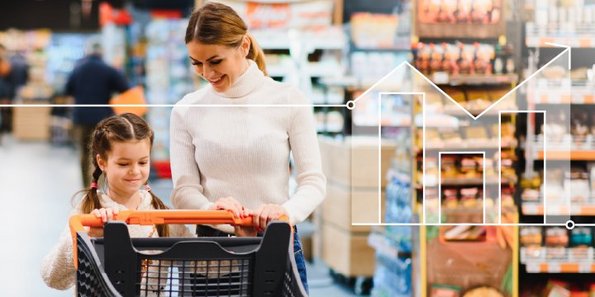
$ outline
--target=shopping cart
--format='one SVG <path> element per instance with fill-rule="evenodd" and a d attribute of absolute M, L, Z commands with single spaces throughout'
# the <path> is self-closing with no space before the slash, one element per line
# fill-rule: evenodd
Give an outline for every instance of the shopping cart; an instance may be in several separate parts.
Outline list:
<path fill-rule="evenodd" d="M 116 215 L 115 220 L 103 225 L 100 219 L 92 215 L 77 215 L 70 218 L 70 227 L 73 238 L 73 247 L 74 261 L 77 272 L 76 292 L 78 296 L 239 296 L 306 296 L 294 260 L 291 228 L 288 223 L 279 221 L 270 223 L 262 237 L 211 237 L 189 238 L 130 238 L 126 224 L 148 225 L 163 224 L 218 224 L 251 225 L 253 218 L 236 219 L 230 212 L 224 211 L 157 210 L 153 211 L 123 211 Z M 104 238 L 90 238 L 83 226 L 104 227 Z"/>

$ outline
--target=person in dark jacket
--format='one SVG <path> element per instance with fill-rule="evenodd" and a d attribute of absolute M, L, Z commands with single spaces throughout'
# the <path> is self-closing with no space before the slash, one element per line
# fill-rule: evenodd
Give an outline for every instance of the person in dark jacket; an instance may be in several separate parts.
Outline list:
<path fill-rule="evenodd" d="M 127 80 L 121 72 L 105 63 L 101 57 L 101 44 L 94 40 L 87 45 L 87 56 L 82 59 L 75 67 L 68 79 L 65 90 L 66 94 L 74 97 L 75 104 L 80 105 L 89 105 L 100 104 L 107 105 L 115 93 L 121 93 L 129 89 L 129 84 Z M 89 186 L 91 178 L 91 164 L 89 143 L 92 132 L 97 124 L 103 119 L 108 117 L 114 114 L 110 106 L 102 106 L 100 107 L 76 107 L 73 111 L 74 135 L 80 145 L 81 156 L 80 154 L 81 169 L 83 180 L 83 186 Z"/>
<path fill-rule="evenodd" d="M 7 50 L 4 45 L 0 44 L 0 104 L 10 104 L 12 101 L 12 87 L 10 81 L 11 64 L 10 63 Z M 0 107 L 0 138 L 3 132 L 11 132 L 11 107 Z"/>

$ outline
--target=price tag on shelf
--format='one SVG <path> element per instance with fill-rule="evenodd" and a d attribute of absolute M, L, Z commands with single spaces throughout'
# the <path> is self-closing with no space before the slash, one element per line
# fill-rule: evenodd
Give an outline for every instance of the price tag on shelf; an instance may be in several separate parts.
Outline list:
<path fill-rule="evenodd" d="M 538 214 L 538 210 L 539 204 L 535 203 L 529 203 L 525 202 L 522 207 L 523 213 L 529 215 L 534 215 Z"/>
<path fill-rule="evenodd" d="M 539 273 L 540 271 L 540 263 L 530 262 L 531 263 L 527 263 L 526 268 L 527 272 L 530 273 Z"/>
<path fill-rule="evenodd" d="M 581 273 L 591 273 L 591 263 L 579 263 L 578 266 L 578 272 Z"/>
<path fill-rule="evenodd" d="M 549 263 L 547 263 L 547 268 L 548 266 L 547 272 L 552 273 L 559 273 L 561 272 L 561 268 L 559 263 L 551 262 Z"/>
<path fill-rule="evenodd" d="M 434 72 L 432 76 L 432 81 L 436 84 L 447 84 L 449 81 L 449 75 L 447 72 L 437 71 L 439 72 Z"/>
<path fill-rule="evenodd" d="M 549 103 L 554 104 L 558 104 L 562 102 L 562 97 L 563 97 L 561 92 L 553 92 L 555 93 L 551 93 L 547 98 L 548 99 L 543 101 Z"/>

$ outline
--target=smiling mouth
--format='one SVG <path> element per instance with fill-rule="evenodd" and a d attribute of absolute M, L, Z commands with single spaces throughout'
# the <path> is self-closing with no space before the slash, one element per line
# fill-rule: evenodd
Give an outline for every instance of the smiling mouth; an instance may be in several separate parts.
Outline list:
<path fill-rule="evenodd" d="M 219 77 L 218 79 L 214 80 L 210 80 L 208 81 L 212 84 L 216 84 L 222 81 L 223 76 Z"/>

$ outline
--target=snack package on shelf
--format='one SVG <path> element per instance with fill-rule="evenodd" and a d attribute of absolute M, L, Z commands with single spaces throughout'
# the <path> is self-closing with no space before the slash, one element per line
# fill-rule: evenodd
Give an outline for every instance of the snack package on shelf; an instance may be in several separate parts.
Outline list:
<path fill-rule="evenodd" d="M 428 278 L 429 290 L 433 285 L 444 284 L 456 286 L 465 291 L 481 286 L 487 286 L 495 288 L 500 288 L 510 264 L 512 254 L 510 248 L 502 249 L 496 241 L 496 227 L 474 226 L 456 226 L 440 232 L 445 236 L 453 238 L 474 238 L 476 241 L 447 241 L 437 238 L 429 239 L 427 246 L 427 265 L 433 269 L 428 270 Z"/>

